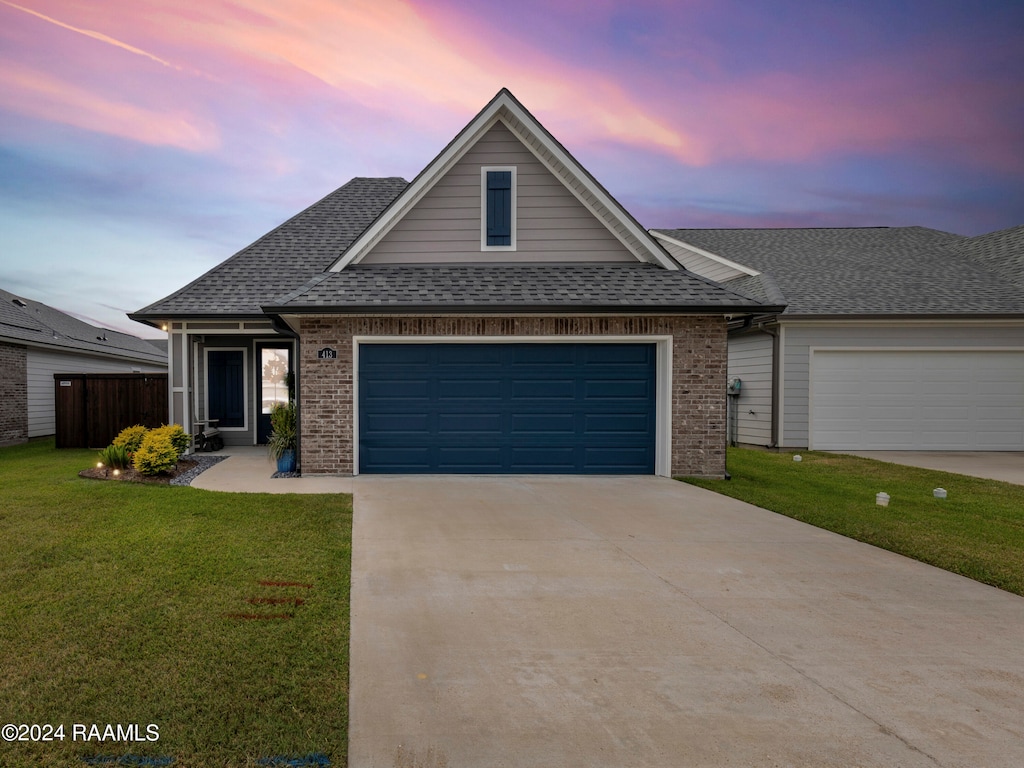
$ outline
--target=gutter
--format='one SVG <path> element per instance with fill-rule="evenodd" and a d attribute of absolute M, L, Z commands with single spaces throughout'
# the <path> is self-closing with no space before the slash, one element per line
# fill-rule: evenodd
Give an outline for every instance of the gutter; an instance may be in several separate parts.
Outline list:
<path fill-rule="evenodd" d="M 127 317 L 132 320 L 165 331 L 161 324 L 173 322 L 255 322 L 267 320 L 267 315 L 257 312 L 219 313 L 207 312 L 171 312 L 167 313 L 126 313 Z"/>
<path fill-rule="evenodd" d="M 772 366 L 770 443 L 766 448 L 777 449 L 779 442 L 779 427 L 781 378 L 780 371 L 781 343 L 780 335 L 777 329 L 769 329 L 768 324 L 763 322 L 758 324 L 758 329 L 772 337 Z"/>
<path fill-rule="evenodd" d="M 686 306 L 663 306 L 616 304 L 587 305 L 543 304 L 462 304 L 454 305 L 442 303 L 416 304 L 344 304 L 264 306 L 267 315 L 300 314 L 342 314 L 347 315 L 386 314 L 390 315 L 439 314 L 508 314 L 577 315 L 582 314 L 655 315 L 659 314 L 714 315 L 749 315 L 755 310 L 759 313 L 781 312 L 785 306 L 759 305 L 752 306 L 718 305 Z"/>

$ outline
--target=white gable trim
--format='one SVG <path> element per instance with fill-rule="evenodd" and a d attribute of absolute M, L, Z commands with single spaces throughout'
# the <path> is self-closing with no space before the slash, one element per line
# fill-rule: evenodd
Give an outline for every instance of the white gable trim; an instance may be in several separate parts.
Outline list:
<path fill-rule="evenodd" d="M 519 103 L 506 88 L 502 90 L 419 175 L 377 220 L 365 231 L 328 270 L 336 272 L 361 261 L 380 241 L 467 152 L 492 127 L 500 121 L 580 200 L 639 261 L 654 263 L 668 270 L 679 270 L 679 266 L 661 247 L 648 231 L 642 228 L 550 135 Z M 608 211 L 615 225 L 600 213 L 599 205 Z"/>
<path fill-rule="evenodd" d="M 729 267 L 750 276 L 758 276 L 760 272 L 749 267 L 717 255 L 655 230 L 649 232 L 656 238 L 671 244 L 677 247 L 685 249 L 697 255 Z"/>

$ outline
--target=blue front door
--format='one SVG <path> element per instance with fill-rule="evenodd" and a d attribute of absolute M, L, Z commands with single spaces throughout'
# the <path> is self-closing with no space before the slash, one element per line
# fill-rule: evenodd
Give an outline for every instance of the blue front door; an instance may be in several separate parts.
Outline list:
<path fill-rule="evenodd" d="M 366 473 L 493 473 L 650 474 L 654 472 L 656 411 L 655 406 L 656 357 L 655 344 L 544 343 L 484 344 L 362 344 L 359 349 L 359 471 Z"/>
<path fill-rule="evenodd" d="M 207 360 L 208 368 L 207 374 L 209 419 L 219 419 L 219 427 L 245 427 L 245 415 L 244 356 L 242 350 L 208 350 Z"/>

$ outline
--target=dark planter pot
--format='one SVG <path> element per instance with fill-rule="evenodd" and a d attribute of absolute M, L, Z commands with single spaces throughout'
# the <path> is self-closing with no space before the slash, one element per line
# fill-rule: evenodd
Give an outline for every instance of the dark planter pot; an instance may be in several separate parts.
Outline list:
<path fill-rule="evenodd" d="M 296 462 L 295 451 L 292 449 L 286 449 L 277 461 L 277 471 L 280 473 L 291 472 L 295 472 Z"/>

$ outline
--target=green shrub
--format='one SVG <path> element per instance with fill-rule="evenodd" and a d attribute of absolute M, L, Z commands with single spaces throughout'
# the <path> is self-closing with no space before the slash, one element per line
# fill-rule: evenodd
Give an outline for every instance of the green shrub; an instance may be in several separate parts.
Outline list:
<path fill-rule="evenodd" d="M 113 469 L 124 470 L 132 463 L 126 448 L 122 445 L 117 445 L 113 444 L 99 452 L 99 461 L 104 465 Z"/>
<path fill-rule="evenodd" d="M 179 453 L 172 440 L 171 435 L 165 430 L 155 429 L 149 431 L 142 440 L 142 444 L 136 452 L 133 461 L 135 469 L 145 475 L 154 475 L 174 469 L 178 461 Z"/>
<path fill-rule="evenodd" d="M 281 458 L 286 450 L 296 450 L 297 440 L 296 410 L 294 401 L 290 401 L 286 404 L 276 402 L 272 407 L 270 417 L 272 431 L 268 439 L 268 450 L 272 458 L 276 460 Z"/>
<path fill-rule="evenodd" d="M 141 425 L 133 425 L 122 430 L 114 439 L 112 445 L 124 448 L 128 454 L 134 454 L 139 448 L 148 430 L 147 428 Z"/>
<path fill-rule="evenodd" d="M 150 430 L 150 434 L 167 435 L 179 456 L 183 454 L 188 449 L 191 444 L 191 437 L 180 425 L 175 424 L 171 425 L 166 425 Z"/>

